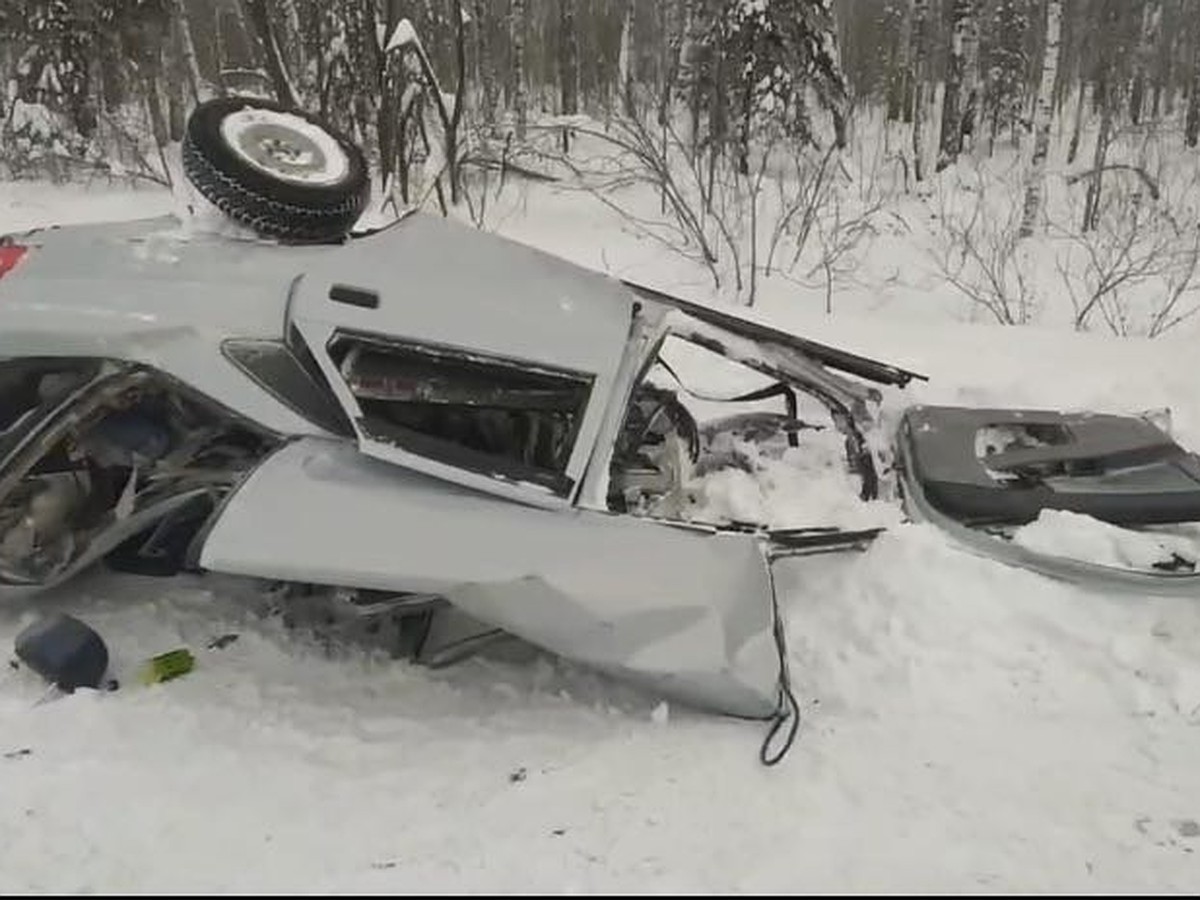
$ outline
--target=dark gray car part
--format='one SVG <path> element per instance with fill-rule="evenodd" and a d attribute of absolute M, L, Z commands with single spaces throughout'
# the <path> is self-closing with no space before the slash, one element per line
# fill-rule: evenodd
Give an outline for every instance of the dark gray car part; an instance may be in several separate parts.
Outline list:
<path fill-rule="evenodd" d="M 1042 509 L 1070 510 L 1129 527 L 1154 523 L 1183 522 L 1200 518 L 1196 457 L 1179 448 L 1160 430 L 1135 417 L 1072 415 L 1040 411 L 965 410 L 956 408 L 916 407 L 906 412 L 896 439 L 896 461 L 905 510 L 914 520 L 932 523 L 971 553 L 1096 590 L 1159 596 L 1195 597 L 1200 591 L 1200 578 L 1193 561 L 1173 560 L 1184 565 L 1156 565 L 1150 568 L 1127 568 L 1033 550 L 1012 539 L 1016 527 L 1039 516 Z"/>
<path fill-rule="evenodd" d="M 32 670 L 63 691 L 70 692 L 80 687 L 98 688 L 107 669 L 109 659 L 107 647 L 99 634 L 80 620 L 66 614 L 57 614 L 38 621 L 24 629 L 16 638 L 15 649 L 18 658 Z"/>
<path fill-rule="evenodd" d="M 1148 525 L 1200 520 L 1200 458 L 1181 447 L 1156 426 L 1140 418 L 1088 413 L 1073 414 L 1038 410 L 1007 410 L 920 406 L 907 411 L 900 429 L 909 443 L 911 476 L 920 481 L 927 501 L 943 513 L 967 525 L 1022 524 L 1035 520 L 1044 509 L 1067 510 L 1119 525 Z"/>

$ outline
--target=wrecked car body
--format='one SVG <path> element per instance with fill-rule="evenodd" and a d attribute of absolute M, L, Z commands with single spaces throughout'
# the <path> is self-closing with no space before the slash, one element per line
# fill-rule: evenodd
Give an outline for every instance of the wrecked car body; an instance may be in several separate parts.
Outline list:
<path fill-rule="evenodd" d="M 593 273 L 533 249 L 439 218 L 413 213 L 376 232 L 330 243 L 291 245 L 191 231 L 174 219 L 41 230 L 10 238 L 0 249 L 0 596 L 22 597 L 66 580 L 101 558 L 120 568 L 156 574 L 196 569 L 270 581 L 297 612 L 319 594 L 349 621 L 398 628 L 393 647 L 437 665 L 509 635 L 694 706 L 739 717 L 770 719 L 788 713 L 788 671 L 772 568 L 781 558 L 863 548 L 880 528 L 785 527 L 697 510 L 696 477 L 755 468 L 818 443 L 837 457 L 863 500 L 882 496 L 893 452 L 874 438 L 880 391 L 923 376 L 773 329 L 747 316 L 713 309 Z M 979 521 L 943 499 L 970 493 L 937 488 L 948 450 L 995 419 L 920 418 L 920 407 L 905 419 L 894 454 L 908 511 L 1001 546 L 1004 541 L 978 529 L 1012 521 Z M 1039 455 L 995 458 L 1012 476 L 997 491 L 1051 476 L 1071 442 L 1044 441 Z M 698 390 L 683 365 L 698 353 L 720 360 L 739 389 Z M 1097 442 L 1114 469 L 1146 464 L 1146 455 L 1112 453 L 1113 440 L 1145 449 L 1147 434 L 1118 427 Z M 1045 491 L 1019 508 L 1022 516 L 1054 504 Z"/>
<path fill-rule="evenodd" d="M 816 534 L 772 533 L 762 526 L 708 524 L 670 513 L 684 476 L 720 438 L 721 429 L 701 428 L 674 393 L 647 380 L 668 337 L 715 350 L 776 385 L 767 396 L 788 397 L 783 414 L 732 418 L 730 430 L 764 428 L 795 444 L 797 389 L 826 404 L 868 495 L 879 480 L 860 425 L 872 392 L 832 367 L 858 368 L 868 379 L 901 384 L 912 375 L 582 270 L 532 249 L 430 216 L 411 215 L 379 233 L 338 244 L 295 246 L 184 232 L 176 220 L 46 229 L 11 239 L 0 294 L 0 592 L 19 597 L 61 582 L 101 558 L 132 570 L 170 572 L 174 566 L 354 592 L 349 605 L 385 609 L 433 627 L 431 611 L 451 607 L 478 628 L 458 629 L 454 646 L 505 633 L 697 706 L 744 717 L 770 718 L 781 710 L 785 665 L 771 570 L 774 558 L 840 542 L 822 528 Z M 426 657 L 454 657 L 446 645 L 423 651 Z"/>

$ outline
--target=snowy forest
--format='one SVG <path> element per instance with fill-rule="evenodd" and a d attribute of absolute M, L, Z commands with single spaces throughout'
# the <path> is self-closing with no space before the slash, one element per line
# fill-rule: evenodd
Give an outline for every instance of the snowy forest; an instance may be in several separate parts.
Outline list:
<path fill-rule="evenodd" d="M 0 894 L 623 894 L 1188 895 L 1200 881 L 1200 0 L 0 0 L 0 647 Z M 64 684 L 54 671 L 82 658 L 95 679 Z"/>
<path fill-rule="evenodd" d="M 1047 293 L 1069 295 L 1071 325 L 1156 335 L 1187 319 L 1195 305 L 1200 141 L 1200 0 L 344 0 L 1 0 L 0 67 L 3 71 L 0 176 L 15 179 L 113 179 L 171 184 L 179 178 L 171 161 L 192 105 L 229 92 L 264 96 L 316 113 L 360 143 L 374 164 L 377 201 L 462 214 L 483 227 L 506 191 L 544 182 L 585 190 L 637 230 L 705 269 L 714 289 L 753 304 L 765 281 L 783 279 L 821 292 L 827 307 L 879 235 L 896 226 L 898 205 L 919 198 L 937 224 L 926 243 L 943 277 L 958 289 L 972 314 L 1010 325 L 1041 318 Z M 1053 235 L 1061 252 L 1029 259 L 1028 237 Z"/>

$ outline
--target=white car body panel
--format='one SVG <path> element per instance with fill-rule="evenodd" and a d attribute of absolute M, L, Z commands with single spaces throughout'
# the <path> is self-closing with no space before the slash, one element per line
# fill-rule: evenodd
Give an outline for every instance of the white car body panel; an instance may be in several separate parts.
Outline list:
<path fill-rule="evenodd" d="M 289 286 L 308 258 L 337 250 L 329 247 L 301 248 L 234 240 L 214 234 L 185 234 L 176 220 L 167 219 L 41 230 L 19 237 L 30 253 L 0 282 L 0 356 L 90 356 L 127 360 L 155 367 L 192 386 L 224 406 L 279 433 L 326 433 L 267 393 L 221 356 L 221 343 L 228 338 L 281 338 Z"/>
<path fill-rule="evenodd" d="M 308 438 L 290 444 L 263 463 L 230 500 L 205 541 L 200 563 L 211 571 L 320 584 L 352 584 L 373 589 L 438 593 L 469 613 L 543 647 L 703 707 L 745 717 L 768 718 L 779 706 L 780 660 L 772 635 L 775 610 L 768 562 L 758 537 L 585 510 L 551 511 L 522 506 L 369 460 L 345 443 Z"/>

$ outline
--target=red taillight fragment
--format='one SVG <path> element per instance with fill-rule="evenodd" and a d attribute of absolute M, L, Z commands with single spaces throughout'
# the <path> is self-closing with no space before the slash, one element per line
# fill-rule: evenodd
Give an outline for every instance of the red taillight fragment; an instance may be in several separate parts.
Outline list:
<path fill-rule="evenodd" d="M 0 278 L 7 274 L 10 270 L 14 268 L 22 257 L 27 253 L 28 248 L 24 246 L 8 244 L 10 245 L 0 245 Z"/>

